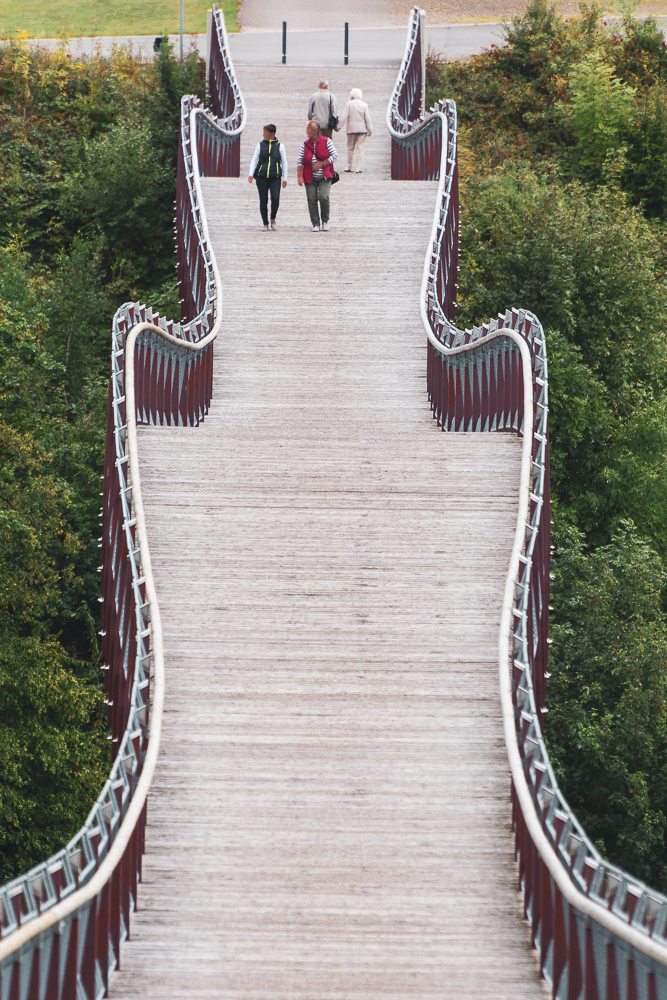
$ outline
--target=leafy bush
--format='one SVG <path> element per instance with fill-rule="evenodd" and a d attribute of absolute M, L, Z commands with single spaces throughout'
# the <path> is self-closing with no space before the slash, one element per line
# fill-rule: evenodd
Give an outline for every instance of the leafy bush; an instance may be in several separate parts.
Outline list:
<path fill-rule="evenodd" d="M 558 547 L 553 597 L 559 607 L 558 620 L 552 627 L 548 732 L 551 757 L 564 792 L 590 836 L 605 856 L 611 857 L 635 875 L 666 891 L 665 836 L 667 828 L 667 619 L 660 605 L 666 576 L 660 559 L 638 536 L 632 522 L 623 522 L 609 544 L 586 554 L 582 537 L 574 528 L 565 526 L 557 534 Z"/>
<path fill-rule="evenodd" d="M 666 375 L 664 330 L 667 319 L 666 277 L 661 270 L 662 245 L 658 234 L 615 188 L 602 187 L 592 192 L 579 183 L 560 184 L 526 170 L 513 170 L 469 180 L 462 208 L 462 242 L 459 311 L 463 322 L 470 324 L 476 317 L 494 314 L 512 301 L 537 312 L 545 327 L 558 329 L 581 348 L 582 360 L 615 392 L 639 393 L 643 384 L 664 385 Z M 634 406 L 634 397 L 625 401 L 626 407 Z"/>
<path fill-rule="evenodd" d="M 105 152 L 123 169 L 137 164 L 147 189 L 141 194 L 159 208 L 154 230 L 171 232 L 173 189 L 178 143 L 181 95 L 188 92 L 204 97 L 204 63 L 194 52 L 181 64 L 175 58 L 167 39 L 162 44 L 158 58 L 147 66 L 120 47 L 108 58 L 72 60 L 62 52 L 52 54 L 39 49 L 29 50 L 22 41 L 10 40 L 0 50 L 0 126 L 3 132 L 3 156 L 0 162 L 0 214 L 9 232 L 22 234 L 25 249 L 51 257 L 68 246 L 81 228 L 89 229 L 88 218 L 76 212 L 91 203 L 83 196 L 81 201 L 64 196 L 63 183 L 68 176 L 81 175 L 72 185 L 84 184 L 89 198 L 97 183 L 106 198 L 115 180 L 124 199 L 123 212 L 130 210 L 135 254 L 139 254 L 137 227 L 145 201 L 129 206 L 122 178 L 112 178 L 102 159 Z M 115 209 L 106 218 L 98 211 L 93 229 L 104 236 L 105 263 L 110 267 L 114 252 L 107 226 L 118 232 Z M 130 268 L 127 289 L 118 288 L 118 302 L 131 297 L 133 274 Z M 115 129 L 120 151 L 101 141 Z M 158 244 L 158 259 L 165 249 Z M 151 158 L 146 155 L 147 143 L 151 148 Z"/>
<path fill-rule="evenodd" d="M 100 687 L 77 676 L 58 641 L 33 637 L 9 636 L 0 642 L 0 879 L 4 881 L 28 870 L 65 845 L 84 820 L 108 776 L 110 766 L 102 693 Z"/>
<path fill-rule="evenodd" d="M 81 232 L 100 249 L 107 281 L 127 287 L 149 287 L 152 280 L 165 277 L 174 267 L 168 253 L 173 250 L 172 218 L 174 189 L 172 171 L 157 161 L 150 128 L 139 120 L 121 120 L 105 134 L 83 143 L 80 168 L 69 175 L 61 187 L 60 211 L 66 226 L 74 233 Z"/>
<path fill-rule="evenodd" d="M 458 321 L 467 327 L 511 306 L 529 308 L 540 318 L 547 336 L 550 382 L 550 444 L 554 529 L 552 638 L 546 736 L 562 787 L 589 834 L 611 860 L 667 891 L 667 731 L 667 592 L 664 562 L 667 558 L 667 286 L 665 217 L 667 213 L 667 48 L 654 20 L 604 24 L 597 9 L 581 6 L 581 17 L 565 21 L 541 0 L 533 0 L 525 14 L 506 29 L 506 43 L 464 63 L 431 64 L 433 86 L 428 97 L 453 97 L 458 101 L 462 239 Z"/>
<path fill-rule="evenodd" d="M 664 93 L 667 82 L 667 51 L 663 35 L 655 20 L 638 21 L 628 14 L 620 24 L 602 22 L 599 8 L 582 4 L 580 17 L 565 21 L 543 0 L 532 0 L 525 14 L 506 27 L 506 42 L 462 63 L 446 63 L 439 74 L 433 71 L 427 97 L 429 103 L 442 97 L 453 97 L 459 102 L 459 119 L 482 172 L 514 162 L 551 174 L 555 169 L 564 180 L 578 179 L 597 184 L 616 176 L 634 203 L 642 204 L 650 215 L 663 216 L 667 211 L 667 188 L 663 182 L 667 157 Z"/>
<path fill-rule="evenodd" d="M 181 93 L 203 91 L 203 64 L 195 54 L 179 65 L 167 43 L 152 65 L 144 65 L 120 49 L 110 59 L 74 60 L 11 42 L 0 48 L 0 127 L 4 135 L 0 169 L 0 343 L 0 879 L 16 876 L 66 844 L 81 824 L 109 774 L 109 745 L 99 672 L 97 540 L 107 401 L 111 319 L 118 302 L 141 298 L 177 311 L 172 234 L 173 204 Z"/>
<path fill-rule="evenodd" d="M 621 146 L 625 133 L 632 122 L 636 95 L 635 89 L 621 82 L 600 50 L 594 50 L 587 53 L 582 60 L 571 68 L 569 87 L 575 136 L 579 147 L 581 162 L 600 171 L 609 152 Z"/>
<path fill-rule="evenodd" d="M 56 462 L 27 434 L 20 434 L 0 422 L 0 858 L 0 878 L 5 879 L 34 865 L 64 844 L 83 821 L 108 774 L 109 760 L 102 694 L 94 661 L 98 657 L 94 623 L 84 601 L 85 589 L 78 574 L 84 542 L 79 536 L 72 488 L 58 475 Z M 66 618 L 78 617 L 79 644 L 92 659 L 79 661 L 68 654 L 62 640 Z"/>
<path fill-rule="evenodd" d="M 626 145 L 624 151 L 625 162 L 622 174 L 622 185 L 636 203 L 640 203 L 649 217 L 661 216 L 664 212 L 665 192 L 667 188 L 667 86 L 661 81 L 645 93 L 642 100 L 638 102 L 632 123 L 625 141 Z"/>

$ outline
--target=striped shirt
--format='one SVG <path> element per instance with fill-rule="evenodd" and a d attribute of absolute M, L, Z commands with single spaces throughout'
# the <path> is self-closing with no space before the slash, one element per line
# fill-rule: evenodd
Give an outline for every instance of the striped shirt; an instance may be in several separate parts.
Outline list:
<path fill-rule="evenodd" d="M 327 144 L 328 156 L 332 164 L 337 160 L 337 152 L 330 138 L 326 139 Z M 304 164 L 305 140 L 301 145 L 298 156 L 297 162 L 297 166 L 303 166 Z M 322 168 L 318 171 L 313 170 L 313 181 L 319 181 L 324 179 L 324 173 Z"/>

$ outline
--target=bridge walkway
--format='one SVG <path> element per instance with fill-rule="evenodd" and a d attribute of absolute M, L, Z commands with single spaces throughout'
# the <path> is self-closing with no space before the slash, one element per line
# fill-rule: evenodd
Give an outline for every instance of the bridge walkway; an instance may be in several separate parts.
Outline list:
<path fill-rule="evenodd" d="M 214 405 L 199 429 L 140 428 L 142 477 L 152 555 L 164 626 L 168 690 L 161 757 L 150 801 L 140 906 L 110 996 L 131 1000 L 372 1000 L 417 997 L 427 1000 L 529 1000 L 545 996 L 520 910 L 510 831 L 509 778 L 498 702 L 497 651 L 500 604 L 516 518 L 520 447 L 512 435 L 442 434 L 432 420 L 425 390 L 425 339 L 418 314 L 418 292 L 436 185 L 389 182 L 389 142 L 382 117 L 396 74 L 385 70 L 331 71 L 331 88 L 339 97 L 361 85 L 375 119 L 362 176 L 343 175 L 333 191 L 331 232 L 310 233 L 304 193 L 295 184 L 296 154 L 316 70 L 244 69 L 238 73 L 249 111 L 242 156 L 242 175 L 265 122 L 276 121 L 293 169 L 274 234 L 261 231 L 256 192 L 246 178 L 205 180 L 205 203 L 225 291 L 225 323 L 215 348 Z"/>

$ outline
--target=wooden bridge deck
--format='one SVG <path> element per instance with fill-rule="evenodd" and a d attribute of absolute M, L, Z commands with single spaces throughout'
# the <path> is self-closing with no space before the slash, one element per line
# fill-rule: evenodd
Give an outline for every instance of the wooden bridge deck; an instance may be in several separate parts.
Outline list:
<path fill-rule="evenodd" d="M 520 913 L 510 835 L 509 776 L 500 722 L 496 657 L 501 597 L 516 517 L 520 449 L 512 435 L 442 434 L 431 418 L 425 387 L 425 339 L 417 313 L 421 267 L 433 209 L 435 184 L 389 182 L 389 143 L 382 117 L 395 74 L 382 70 L 333 73 L 330 84 L 339 97 L 358 84 L 370 102 L 375 127 L 362 176 L 344 175 L 332 193 L 332 230 L 311 234 L 303 192 L 295 187 L 295 160 L 315 71 L 246 69 L 239 74 L 249 113 L 241 170 L 243 174 L 264 122 L 276 120 L 294 170 L 280 212 L 278 233 L 261 231 L 255 189 L 245 179 L 204 181 L 206 208 L 225 289 L 225 325 L 216 346 L 214 400 L 210 415 L 199 429 L 142 428 L 140 446 L 150 540 L 165 630 L 167 697 L 161 760 L 151 798 L 140 906 L 110 995 L 119 999 L 369 1000 L 414 997 L 448 1000 L 531 1000 L 545 995 Z"/>

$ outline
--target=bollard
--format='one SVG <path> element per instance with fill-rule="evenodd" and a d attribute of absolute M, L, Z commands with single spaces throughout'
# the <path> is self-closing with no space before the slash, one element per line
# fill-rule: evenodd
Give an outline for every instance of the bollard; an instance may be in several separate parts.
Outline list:
<path fill-rule="evenodd" d="M 286 21 L 282 21 L 282 65 L 286 64 Z"/>
<path fill-rule="evenodd" d="M 349 32 L 349 22 L 345 22 L 344 43 L 344 65 L 347 66 L 348 64 Z"/>

